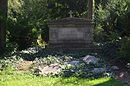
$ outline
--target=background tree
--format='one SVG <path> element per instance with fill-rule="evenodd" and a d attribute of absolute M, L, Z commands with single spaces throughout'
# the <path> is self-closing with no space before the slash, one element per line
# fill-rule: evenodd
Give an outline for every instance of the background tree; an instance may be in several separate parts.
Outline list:
<path fill-rule="evenodd" d="M 6 25 L 7 15 L 8 1 L 9 0 L 0 0 L 0 46 L 1 52 L 3 52 L 6 45 Z"/>
<path fill-rule="evenodd" d="M 94 0 L 88 0 L 88 11 L 87 18 L 89 19 L 93 19 L 94 13 L 93 14 L 94 10 Z"/>
<path fill-rule="evenodd" d="M 37 44 L 36 39 L 37 41 L 38 36 L 40 35 L 42 31 L 45 27 L 46 22 L 49 16 L 47 13 L 46 0 L 10 0 L 9 3 L 9 8 L 10 6 L 9 10 L 8 23 L 8 40 L 9 38 L 8 42 L 10 43 L 14 43 L 18 45 L 18 49 L 20 50 L 25 49 L 32 46 Z"/>
<path fill-rule="evenodd" d="M 124 38 L 122 37 L 128 36 L 129 38 L 130 31 L 129 27 L 130 23 L 127 21 L 130 19 L 129 14 L 130 13 L 128 8 L 127 1 L 125 0 L 111 0 L 107 2 L 106 7 L 105 7 L 100 4 L 99 4 L 97 9 L 96 7 L 95 14 L 95 19 L 96 25 L 95 34 L 99 35 L 95 37 L 97 37 L 96 39 L 99 41 L 106 42 L 110 41 L 108 42 L 116 41 L 118 40 L 119 42 L 119 38 Z M 101 37 L 98 37 L 99 36 Z"/>

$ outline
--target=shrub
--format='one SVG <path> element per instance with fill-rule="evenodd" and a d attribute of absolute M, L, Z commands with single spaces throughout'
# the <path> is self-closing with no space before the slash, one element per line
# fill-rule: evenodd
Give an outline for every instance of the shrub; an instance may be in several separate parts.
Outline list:
<path fill-rule="evenodd" d="M 108 42 L 112 41 L 116 41 L 119 40 L 119 37 L 129 36 L 130 32 L 130 27 L 129 29 L 130 23 L 129 24 L 130 17 L 130 13 L 128 9 L 129 9 L 127 4 L 126 0 L 109 0 L 106 6 L 105 7 L 101 5 L 98 6 L 96 10 L 95 8 L 95 21 L 96 25 L 95 30 L 95 37 L 96 41 L 100 42 L 101 41 L 106 41 L 104 42 L 110 41 Z"/>
<path fill-rule="evenodd" d="M 10 57 L 6 58 L 6 56 L 4 59 L 0 60 L 0 72 L 4 71 L 6 73 L 13 71 L 17 66 L 19 64 L 19 60 L 15 57 Z"/>
<path fill-rule="evenodd" d="M 107 43 L 103 43 L 101 44 L 102 54 L 104 57 L 107 57 L 107 59 L 118 60 L 119 59 L 119 55 L 118 52 L 120 48 L 120 46 L 121 46 L 119 42 L 105 42 Z"/>
<path fill-rule="evenodd" d="M 6 56 L 17 50 L 18 46 L 15 42 L 7 42 L 6 45 L 6 53 L 5 51 Z"/>
<path fill-rule="evenodd" d="M 20 50 L 22 50 L 27 48 L 33 45 L 36 45 L 37 44 L 36 40 L 37 40 L 39 34 L 41 34 L 41 31 L 43 27 L 47 27 L 45 25 L 46 18 L 48 18 L 47 15 L 48 17 L 47 11 L 48 13 L 46 6 L 46 1 L 42 0 L 14 0 L 16 1 L 12 0 L 9 0 L 8 18 L 8 29 L 7 29 L 9 33 L 7 34 L 9 35 L 8 38 L 9 42 L 13 42 L 17 43 L 19 51 Z"/>
<path fill-rule="evenodd" d="M 34 43 L 36 38 L 34 33 L 32 31 L 33 26 L 32 28 L 32 26 L 25 24 L 27 25 L 23 25 L 20 23 L 25 21 L 21 20 L 19 21 L 21 22 L 14 22 L 12 25 L 10 21 L 8 24 L 8 28 L 10 29 L 8 29 L 10 33 L 9 35 L 10 35 L 8 39 L 9 39 L 9 42 L 14 42 L 18 44 L 18 49 L 20 50 L 25 49 L 31 46 L 32 44 L 33 43 Z"/>
<path fill-rule="evenodd" d="M 130 62 L 130 38 L 127 37 L 122 40 L 122 45 L 119 52 L 122 58 L 122 60 L 126 61 L 124 62 L 127 63 L 125 62 Z"/>
<path fill-rule="evenodd" d="M 49 28 L 48 27 L 44 29 L 43 28 L 41 35 L 41 36 L 43 40 L 43 42 L 44 40 L 47 44 L 49 40 Z"/>

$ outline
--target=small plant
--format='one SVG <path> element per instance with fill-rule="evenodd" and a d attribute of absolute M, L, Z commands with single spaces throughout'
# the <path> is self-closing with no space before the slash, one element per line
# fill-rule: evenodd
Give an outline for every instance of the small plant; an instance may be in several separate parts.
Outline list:
<path fill-rule="evenodd" d="M 93 77 L 94 78 L 98 78 L 106 75 L 103 74 L 105 74 L 105 70 L 104 73 L 97 73 L 91 72 L 95 69 L 93 68 L 104 68 L 108 69 L 108 65 L 106 65 L 104 62 L 104 65 L 102 65 L 103 63 L 100 65 L 100 62 L 98 65 L 92 64 L 87 64 L 83 62 L 82 62 L 77 65 L 73 65 L 67 64 L 68 65 L 63 65 L 64 67 L 62 71 L 61 76 L 66 77 L 70 77 L 71 76 L 76 77 L 87 78 L 85 77 L 89 78 Z M 106 72 L 111 72 L 107 70 L 106 70 Z M 105 64 L 106 66 L 104 67 Z"/>
<path fill-rule="evenodd" d="M 3 72 L 8 72 L 14 70 L 15 70 L 15 69 L 19 63 L 19 59 L 18 59 L 15 57 L 9 57 L 11 58 L 6 58 L 2 60 L 0 60 L 0 71 L 2 72 L 5 71 Z"/>
<path fill-rule="evenodd" d="M 65 62 L 71 61 L 73 58 L 70 56 L 50 56 L 52 55 L 42 58 L 39 59 L 37 58 L 34 60 L 39 63 L 52 64 L 58 63 L 61 64 Z"/>

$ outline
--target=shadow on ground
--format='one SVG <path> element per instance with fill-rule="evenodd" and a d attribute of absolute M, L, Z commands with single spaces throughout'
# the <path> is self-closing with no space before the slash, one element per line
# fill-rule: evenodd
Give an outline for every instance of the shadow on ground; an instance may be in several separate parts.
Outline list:
<path fill-rule="evenodd" d="M 121 81 L 116 81 L 112 79 L 111 80 L 101 83 L 94 85 L 92 86 L 128 86 L 127 83 L 122 83 L 122 84 L 118 82 L 123 82 Z"/>

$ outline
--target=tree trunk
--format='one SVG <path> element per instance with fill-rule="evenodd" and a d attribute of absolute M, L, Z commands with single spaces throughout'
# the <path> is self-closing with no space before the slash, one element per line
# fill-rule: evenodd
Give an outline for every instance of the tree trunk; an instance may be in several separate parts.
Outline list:
<path fill-rule="evenodd" d="M 93 13 L 94 9 L 94 0 L 88 0 L 88 14 L 87 19 L 92 20 L 94 15 Z"/>
<path fill-rule="evenodd" d="M 8 1 L 9 0 L 0 0 L 0 52 L 2 52 L 3 54 L 6 44 L 6 27 L 7 15 Z"/>

